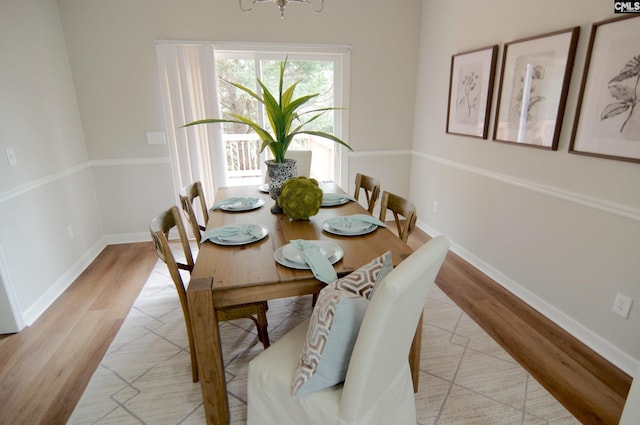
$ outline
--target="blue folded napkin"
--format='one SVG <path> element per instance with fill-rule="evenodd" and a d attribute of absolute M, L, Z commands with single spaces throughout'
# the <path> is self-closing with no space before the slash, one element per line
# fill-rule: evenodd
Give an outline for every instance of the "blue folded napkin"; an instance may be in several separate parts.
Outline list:
<path fill-rule="evenodd" d="M 357 221 L 374 224 L 380 227 L 386 227 L 386 225 L 376 217 L 366 214 L 352 214 L 354 215 L 343 216 L 332 218 L 326 221 L 331 224 L 338 224 L 343 225 L 347 227 L 355 221 Z"/>
<path fill-rule="evenodd" d="M 207 230 L 203 233 L 201 243 L 214 238 L 222 240 L 236 236 L 246 236 L 247 240 L 254 238 L 259 238 L 262 234 L 262 229 L 259 225 L 252 224 L 246 225 L 231 225 L 218 227 Z"/>
<path fill-rule="evenodd" d="M 331 283 L 337 280 L 337 274 L 331 263 L 329 261 L 320 251 L 316 245 L 311 241 L 307 241 L 300 239 L 296 240 L 291 240 L 290 242 L 293 246 L 301 251 L 305 260 L 316 278 L 325 283 Z"/>
<path fill-rule="evenodd" d="M 336 202 L 347 199 L 345 200 L 355 201 L 354 197 L 350 195 L 341 193 L 324 193 L 323 196 L 323 201 L 326 202 Z"/>
<path fill-rule="evenodd" d="M 221 207 L 222 206 L 238 204 L 249 207 L 254 205 L 258 202 L 258 198 L 248 197 L 231 197 L 226 199 L 225 199 L 214 204 L 210 209 L 212 211 Z"/>

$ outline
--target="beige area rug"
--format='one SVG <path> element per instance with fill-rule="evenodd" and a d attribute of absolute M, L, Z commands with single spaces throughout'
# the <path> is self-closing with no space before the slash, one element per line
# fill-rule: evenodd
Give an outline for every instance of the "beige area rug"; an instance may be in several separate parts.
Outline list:
<path fill-rule="evenodd" d="M 159 262 L 152 272 L 123 325 L 95 373 L 68 423 L 72 425 L 95 424 L 201 425 L 205 423 L 199 383 L 191 382 L 190 361 L 186 332 L 177 295 L 164 264 Z M 577 420 L 550 395 L 497 344 L 440 290 L 434 286 L 425 307 L 420 379 L 420 390 L 416 397 L 418 425 L 439 424 L 505 425 L 580 424 Z M 232 424 L 246 424 L 246 387 L 248 362 L 263 350 L 252 322 L 246 319 L 221 324 L 220 329 L 223 342 Z M 312 308 L 310 296 L 269 301 L 268 317 L 270 338 L 274 341 L 309 316 Z"/>

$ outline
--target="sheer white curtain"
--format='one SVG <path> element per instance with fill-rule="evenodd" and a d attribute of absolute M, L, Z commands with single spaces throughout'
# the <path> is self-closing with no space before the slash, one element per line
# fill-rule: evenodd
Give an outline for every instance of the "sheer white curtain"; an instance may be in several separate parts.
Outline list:
<path fill-rule="evenodd" d="M 166 131 L 171 156 L 174 187 L 177 195 L 180 188 L 197 180 L 201 180 L 208 204 L 213 204 L 214 194 L 218 187 L 226 184 L 226 158 L 220 125 L 211 124 L 180 128 L 184 124 L 195 120 L 219 117 L 217 97 L 215 65 L 213 46 L 204 44 L 188 44 L 164 42 L 157 42 L 156 49 L 165 118 Z"/>

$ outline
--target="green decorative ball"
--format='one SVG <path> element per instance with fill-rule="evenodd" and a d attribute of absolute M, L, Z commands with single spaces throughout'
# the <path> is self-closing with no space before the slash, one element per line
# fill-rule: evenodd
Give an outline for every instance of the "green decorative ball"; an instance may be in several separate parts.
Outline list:
<path fill-rule="evenodd" d="M 319 188 L 317 180 L 301 176 L 288 179 L 283 184 L 278 198 L 278 202 L 284 213 L 294 220 L 307 220 L 318 212 L 322 203 L 323 191 Z"/>

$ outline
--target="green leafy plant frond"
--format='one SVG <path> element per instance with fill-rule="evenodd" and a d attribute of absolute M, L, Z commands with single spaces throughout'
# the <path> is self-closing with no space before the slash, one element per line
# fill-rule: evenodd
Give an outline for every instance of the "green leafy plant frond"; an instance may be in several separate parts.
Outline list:
<path fill-rule="evenodd" d="M 250 89 L 238 83 L 236 83 L 226 80 L 222 80 L 241 90 L 248 94 L 252 97 L 257 100 L 261 103 L 264 103 L 263 99 L 260 96 Z"/>
<path fill-rule="evenodd" d="M 182 127 L 213 123 L 229 123 L 246 125 L 254 131 L 262 141 L 260 152 L 268 147 L 277 162 L 284 162 L 287 150 L 295 135 L 304 134 L 325 138 L 353 150 L 348 144 L 339 138 L 326 132 L 319 131 L 303 130 L 306 125 L 317 119 L 328 111 L 345 109 L 334 107 L 327 107 L 299 112 L 300 108 L 319 95 L 319 93 L 312 94 L 294 98 L 295 90 L 300 81 L 296 81 L 284 90 L 284 73 L 286 68 L 287 58 L 280 63 L 280 70 L 278 92 L 278 99 L 272 94 L 260 79 L 256 79 L 262 91 L 262 96 L 250 89 L 240 84 L 225 80 L 233 86 L 241 90 L 264 105 L 265 110 L 272 132 L 267 130 L 251 119 L 237 114 L 230 114 L 234 119 L 215 118 L 198 120 L 186 124 Z M 311 118 L 302 121 L 301 116 L 312 114 Z M 298 125 L 293 127 L 294 121 L 299 121 Z"/>

